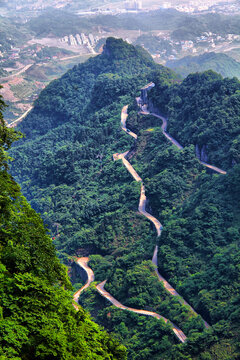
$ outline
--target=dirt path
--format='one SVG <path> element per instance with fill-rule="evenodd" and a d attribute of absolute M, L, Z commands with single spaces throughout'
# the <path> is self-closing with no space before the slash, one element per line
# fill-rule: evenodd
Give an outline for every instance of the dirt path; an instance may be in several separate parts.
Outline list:
<path fill-rule="evenodd" d="M 17 126 L 19 122 L 21 122 L 33 108 L 33 106 L 29 106 L 31 107 L 23 114 L 15 120 L 9 124 L 6 126 L 10 128 Z"/>

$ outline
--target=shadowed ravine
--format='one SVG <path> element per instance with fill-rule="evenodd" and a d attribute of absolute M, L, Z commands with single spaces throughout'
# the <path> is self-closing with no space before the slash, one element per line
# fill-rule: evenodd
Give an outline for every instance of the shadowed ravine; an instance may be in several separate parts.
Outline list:
<path fill-rule="evenodd" d="M 141 182 L 141 191 L 138 209 L 140 213 L 151 221 L 154 225 L 156 229 L 158 237 L 161 237 L 162 224 L 153 216 L 146 211 L 146 203 L 147 199 L 145 193 L 145 189 L 142 178 L 138 174 L 126 158 L 129 152 L 129 151 L 120 154 L 118 153 L 113 154 L 114 161 L 121 159 L 124 165 L 133 177 L 136 182 Z M 104 288 L 107 279 L 96 286 L 97 291 L 114 305 L 120 309 L 134 312 L 140 314 L 154 317 L 162 320 L 166 323 L 171 324 L 173 332 L 181 342 L 185 342 L 187 338 L 185 334 L 173 323 L 164 317 L 154 312 L 126 307 L 107 292 Z M 176 296 L 179 302 L 187 306 L 197 315 L 198 314 L 159 273 L 158 271 L 157 258 L 158 246 L 156 245 L 153 256 L 152 261 L 155 268 L 155 271 L 158 278 L 163 284 L 166 290 L 174 296 Z M 154 113 L 149 113 L 148 109 L 146 104 L 141 105 L 141 97 L 136 98 L 137 103 L 140 108 L 140 113 L 144 115 L 151 115 L 160 119 L 162 122 L 161 128 L 165 137 L 181 150 L 184 148 L 170 135 L 166 132 L 167 128 L 167 119 Z M 94 274 L 87 264 L 90 258 L 78 258 L 77 261 L 78 265 L 82 267 L 86 271 L 88 278 L 87 283 L 79 290 L 74 295 L 74 301 L 78 302 L 79 297 L 83 290 L 87 288 L 94 279 Z M 137 135 L 131 131 L 126 126 L 128 104 L 122 108 L 121 117 L 121 124 L 122 130 L 137 140 Z M 201 164 L 221 174 L 226 174 L 225 171 L 207 163 L 200 161 Z M 155 85 L 151 83 L 140 89 L 146 91 Z M 209 324 L 205 321 L 204 322 L 205 327 L 209 329 Z"/>

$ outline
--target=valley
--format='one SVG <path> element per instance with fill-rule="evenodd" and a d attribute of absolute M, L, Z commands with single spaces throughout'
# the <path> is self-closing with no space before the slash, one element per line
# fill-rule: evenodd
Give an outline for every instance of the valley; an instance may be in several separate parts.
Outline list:
<path fill-rule="evenodd" d="M 128 350 L 115 342 L 112 348 L 106 335 L 97 335 L 100 342 L 106 338 L 104 351 L 117 359 L 200 359 L 215 357 L 219 360 L 238 359 L 238 282 L 239 188 L 239 82 L 236 78 L 226 79 L 211 71 L 192 74 L 182 81 L 173 71 L 155 63 L 147 52 L 140 47 L 135 47 L 119 39 L 108 38 L 102 53 L 71 69 L 60 78 L 53 81 L 41 92 L 32 109 L 16 128 L 27 135 L 18 141 L 8 153 L 14 160 L 9 171 L 21 185 L 22 190 L 32 207 L 41 214 L 53 241 L 60 259 L 72 272 L 74 299 L 79 301 L 79 311 L 71 313 L 72 318 L 84 318 L 82 307 L 90 312 L 95 321 L 102 326 Z M 16 251 L 9 262 L 10 241 L 4 242 L 3 265 L 18 271 L 31 271 L 31 255 L 24 256 L 23 250 L 32 252 L 32 247 L 23 247 L 19 241 L 27 242 L 28 235 L 21 237 L 13 235 Z M 3 234 L 11 239 L 14 222 L 10 220 Z M 79 276 L 80 267 L 89 274 L 85 286 Z M 63 348 L 57 347 L 57 358 L 64 359 Z M 52 264 L 46 261 L 51 279 Z M 84 351 L 96 351 L 92 342 L 92 350 L 87 345 Z M 23 265 L 20 257 L 30 259 Z M 31 241 L 34 237 L 34 226 L 32 228 Z M 70 295 L 68 305 L 72 308 Z M 89 336 L 93 322 L 89 325 Z M 15 134 L 11 128 L 8 134 Z M 67 326 L 68 334 L 73 334 Z M 78 337 L 82 332 L 75 332 Z"/>

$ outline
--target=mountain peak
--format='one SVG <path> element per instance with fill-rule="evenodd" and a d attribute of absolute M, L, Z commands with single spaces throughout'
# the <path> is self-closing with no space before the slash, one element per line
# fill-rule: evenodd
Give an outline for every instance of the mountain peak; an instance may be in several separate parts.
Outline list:
<path fill-rule="evenodd" d="M 105 43 L 103 53 L 109 57 L 113 59 L 124 59 L 127 55 L 127 57 L 136 55 L 136 49 L 131 45 L 121 39 L 117 39 L 112 37 L 108 37 Z"/>
<path fill-rule="evenodd" d="M 117 39 L 112 37 L 110 37 L 106 39 L 106 44 L 104 45 L 103 54 L 113 60 L 126 60 L 130 58 L 136 57 L 140 57 L 152 63 L 154 63 L 152 58 L 145 50 L 138 46 L 134 46 L 121 39 Z"/>

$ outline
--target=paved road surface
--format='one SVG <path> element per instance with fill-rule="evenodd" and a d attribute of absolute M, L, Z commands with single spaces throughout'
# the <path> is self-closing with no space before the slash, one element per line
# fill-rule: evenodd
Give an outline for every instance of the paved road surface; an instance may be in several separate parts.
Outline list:
<path fill-rule="evenodd" d="M 155 226 L 157 233 L 158 236 L 162 235 L 161 234 L 161 230 L 162 224 L 154 217 L 145 210 L 146 204 L 147 199 L 145 193 L 145 188 L 143 184 L 141 186 L 141 193 L 139 203 L 139 205 L 138 209 L 140 213 L 146 217 L 151 221 L 152 221 Z"/>
<path fill-rule="evenodd" d="M 149 311 L 145 310 L 131 308 L 123 305 L 105 290 L 104 286 L 107 280 L 105 280 L 96 286 L 96 288 L 100 294 L 108 300 L 115 306 L 121 309 L 131 311 L 143 315 L 151 316 L 162 320 L 166 323 L 171 324 L 173 331 L 178 338 L 181 342 L 185 342 L 187 338 L 185 334 L 173 323 L 169 321 L 164 317 L 154 312 Z M 88 265 L 89 259 L 88 257 L 83 257 L 81 258 L 77 258 L 77 264 L 86 271 L 88 279 L 86 284 L 79 290 L 74 294 L 73 299 L 74 300 L 73 305 L 77 311 L 78 309 L 78 302 L 80 294 L 94 281 L 94 274 L 92 270 Z"/>
<path fill-rule="evenodd" d="M 162 120 L 162 124 L 161 127 L 163 131 L 163 133 L 167 139 L 168 139 L 176 146 L 180 149 L 183 149 L 183 146 L 182 146 L 170 135 L 166 132 L 167 128 L 167 119 L 162 116 L 158 115 L 154 113 L 151 113 L 152 116 L 153 114 L 153 116 L 158 118 Z"/>
<path fill-rule="evenodd" d="M 162 281 L 165 288 L 168 291 L 174 296 L 177 296 L 180 303 L 181 303 L 189 307 L 195 314 L 195 315 L 199 315 L 181 296 L 166 280 L 166 279 L 159 274 L 158 269 L 157 256 L 158 250 L 158 246 L 156 245 L 153 256 L 152 261 L 153 265 L 155 266 L 155 271 L 160 281 Z M 209 328 L 210 326 L 207 322 L 203 320 L 206 328 Z"/>
<path fill-rule="evenodd" d="M 185 342 L 187 338 L 185 334 L 174 324 L 164 317 L 154 312 L 140 309 L 136 309 L 128 307 L 123 305 L 104 289 L 104 286 L 107 280 L 105 280 L 96 286 L 97 289 L 100 294 L 107 299 L 115 306 L 123 310 L 131 311 L 142 315 L 151 316 L 162 320 L 166 323 L 167 323 L 171 324 L 172 328 L 173 331 L 178 338 L 181 342 Z"/>
<path fill-rule="evenodd" d="M 147 105 L 140 106 L 142 105 L 138 99 L 140 98 L 136 98 L 138 104 L 141 109 L 140 113 L 144 115 L 151 115 L 158 118 L 162 120 L 162 124 L 161 127 L 166 138 L 169 140 L 176 146 L 181 150 L 183 149 L 183 146 L 178 143 L 173 137 L 166 132 L 167 126 L 167 119 L 162 116 L 158 115 L 154 113 L 150 113 L 147 109 Z M 205 162 L 199 160 L 201 164 L 221 174 L 226 174 L 227 172 L 215 166 L 209 164 Z"/>
<path fill-rule="evenodd" d="M 126 127 L 126 122 L 128 115 L 127 111 L 128 107 L 128 105 L 124 106 L 121 112 L 121 124 L 122 130 L 129 134 L 131 136 L 135 138 L 136 139 L 137 139 L 137 135 L 128 129 Z"/>
<path fill-rule="evenodd" d="M 145 85 L 145 86 L 141 88 L 141 90 L 145 90 L 145 89 L 149 90 L 155 86 L 155 83 L 151 82 Z"/>
<path fill-rule="evenodd" d="M 94 281 L 94 274 L 92 270 L 88 265 L 89 259 L 88 257 L 83 257 L 81 258 L 77 258 L 77 264 L 85 270 L 87 274 L 88 279 L 86 284 L 73 295 L 73 298 L 76 303 L 78 303 L 78 300 L 80 295 L 83 291 L 84 290 Z"/>
<path fill-rule="evenodd" d="M 141 177 L 138 174 L 132 166 L 125 157 L 129 152 L 129 151 L 126 152 L 121 154 L 117 153 L 113 154 L 114 161 L 115 160 L 120 160 L 120 158 L 127 169 L 133 177 L 137 182 L 142 181 Z"/>
<path fill-rule="evenodd" d="M 217 172 L 225 175 L 227 172 L 217 167 L 206 163 L 202 161 L 200 161 L 201 164 Z"/>

